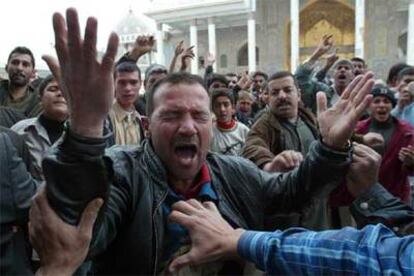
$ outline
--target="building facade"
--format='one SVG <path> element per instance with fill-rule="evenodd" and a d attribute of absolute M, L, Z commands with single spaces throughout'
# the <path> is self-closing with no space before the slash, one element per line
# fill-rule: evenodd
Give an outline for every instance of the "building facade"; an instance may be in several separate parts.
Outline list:
<path fill-rule="evenodd" d="M 315 48 L 323 34 L 332 34 L 340 57 L 345 58 L 360 57 L 366 60 L 370 68 L 376 72 L 378 77 L 385 78 L 390 67 L 397 62 L 403 61 L 414 65 L 414 0 L 246 0 L 187 0 L 175 1 L 176 5 L 171 8 L 171 2 L 166 0 L 154 0 L 152 9 L 145 14 L 156 21 L 157 29 L 157 49 L 156 60 L 160 63 L 166 64 L 171 60 L 174 46 L 182 39 L 188 45 L 195 45 L 196 57 L 191 68 L 193 73 L 202 73 L 205 54 L 210 52 L 216 55 L 216 70 L 221 73 L 262 70 L 269 73 L 279 70 L 294 70 L 298 64 L 307 58 Z"/>

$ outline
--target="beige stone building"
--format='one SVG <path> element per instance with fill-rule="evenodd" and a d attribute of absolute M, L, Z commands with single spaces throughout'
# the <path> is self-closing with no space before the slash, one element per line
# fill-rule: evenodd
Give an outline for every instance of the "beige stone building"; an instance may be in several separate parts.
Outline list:
<path fill-rule="evenodd" d="M 196 45 L 196 60 L 192 65 L 192 72 L 201 74 L 203 70 L 204 56 L 209 52 L 216 53 L 216 70 L 222 73 L 246 70 L 253 71 L 259 69 L 269 73 L 284 69 L 294 69 L 298 64 L 311 54 L 323 34 L 332 34 L 340 56 L 346 58 L 356 56 L 364 58 L 379 77 L 385 77 L 390 66 L 396 62 L 404 61 L 414 65 L 414 0 L 197 0 L 187 0 L 175 1 L 159 0 L 153 0 L 152 10 L 144 14 L 156 21 L 157 51 L 155 58 L 158 63 L 168 64 L 171 59 L 175 45 L 182 39 L 188 45 Z"/>

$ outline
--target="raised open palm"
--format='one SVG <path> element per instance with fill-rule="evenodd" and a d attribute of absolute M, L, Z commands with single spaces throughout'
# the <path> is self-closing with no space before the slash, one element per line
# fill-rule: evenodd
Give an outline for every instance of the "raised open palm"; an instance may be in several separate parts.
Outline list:
<path fill-rule="evenodd" d="M 370 94 L 374 81 L 372 80 L 373 76 L 373 72 L 369 72 L 364 75 L 356 77 L 346 88 L 339 99 L 331 108 L 327 109 L 327 100 L 325 94 L 320 91 L 317 95 L 317 104 L 319 128 L 322 139 L 325 144 L 336 149 L 343 149 L 346 145 L 358 121 L 368 106 L 372 98 Z"/>
<path fill-rule="evenodd" d="M 81 38 L 77 11 L 73 7 L 66 10 L 66 23 L 63 16 L 59 13 L 53 14 L 53 24 L 55 36 L 55 44 L 59 63 L 52 56 L 43 56 L 52 72 L 59 81 L 63 92 L 68 102 L 70 113 L 70 117 L 71 129 L 81 135 L 96 137 L 102 136 L 103 122 L 112 104 L 114 96 L 113 69 L 115 56 L 117 51 L 118 43 L 118 38 L 116 34 L 112 33 L 109 38 L 106 51 L 100 63 L 97 59 L 96 51 L 97 33 L 97 20 L 92 17 L 88 18 L 86 25 L 84 39 Z"/>

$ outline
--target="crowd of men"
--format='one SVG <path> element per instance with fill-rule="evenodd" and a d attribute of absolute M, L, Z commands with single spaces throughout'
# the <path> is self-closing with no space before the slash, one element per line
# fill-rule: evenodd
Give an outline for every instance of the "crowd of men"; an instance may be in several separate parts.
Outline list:
<path fill-rule="evenodd" d="M 414 66 L 399 62 L 391 67 L 386 81 L 379 79 L 362 58 L 341 59 L 336 52 L 332 35 L 324 35 L 312 55 L 293 72 L 231 72 L 222 75 L 213 71 L 214 55 L 207 55 L 204 77 L 188 73 L 195 49 L 180 42 L 169 67 L 152 63 L 144 73 L 137 65 L 138 59 L 153 50 L 155 42 L 153 36 L 138 36 L 132 50 L 115 60 L 118 43 L 117 35 L 112 33 L 101 61 L 96 58 L 97 20 L 89 17 L 82 39 L 76 9 L 68 9 L 65 18 L 59 13 L 54 14 L 53 19 L 57 57 L 43 56 L 52 74 L 44 78 L 36 77 L 33 53 L 27 47 L 17 47 L 9 54 L 6 69 L 9 78 L 0 82 L 1 259 L 0 274 L 7 275 L 125 274 L 150 274 L 173 273 L 181 275 L 216 274 L 250 274 L 266 272 L 270 274 L 414 274 L 414 268 L 414 83 Z"/>

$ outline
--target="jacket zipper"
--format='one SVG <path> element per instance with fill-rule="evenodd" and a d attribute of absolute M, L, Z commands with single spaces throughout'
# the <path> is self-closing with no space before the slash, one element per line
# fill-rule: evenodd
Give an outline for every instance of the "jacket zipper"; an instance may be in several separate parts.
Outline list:
<path fill-rule="evenodd" d="M 154 210 L 152 218 L 154 226 L 155 244 L 155 258 L 153 270 L 153 275 L 156 275 L 156 271 L 158 259 L 158 237 L 157 228 L 155 224 L 155 216 L 157 212 L 157 211 L 167 196 L 169 192 L 165 192 Z"/>

